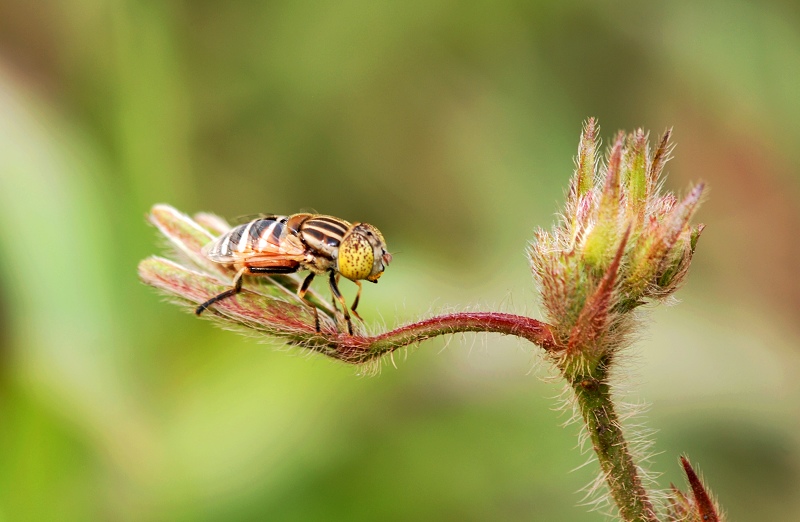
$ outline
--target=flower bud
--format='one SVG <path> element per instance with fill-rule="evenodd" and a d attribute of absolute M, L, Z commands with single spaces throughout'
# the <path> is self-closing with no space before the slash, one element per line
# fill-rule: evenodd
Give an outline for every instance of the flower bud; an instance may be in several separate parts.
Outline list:
<path fill-rule="evenodd" d="M 695 247 L 703 226 L 689 224 L 702 199 L 704 183 L 697 184 L 680 201 L 673 193 L 659 194 L 660 176 L 671 152 L 670 131 L 666 132 L 653 153 L 648 146 L 648 136 L 641 128 L 629 135 L 618 133 L 603 165 L 595 165 L 598 130 L 594 119 L 589 119 L 584 127 L 567 202 L 560 221 L 551 232 L 539 230 L 529 250 L 533 273 L 541 291 L 543 306 L 553 327 L 556 339 L 568 352 L 593 351 L 600 345 L 607 351 L 622 345 L 633 324 L 633 319 L 628 312 L 649 300 L 662 300 L 673 294 L 685 279 Z"/>

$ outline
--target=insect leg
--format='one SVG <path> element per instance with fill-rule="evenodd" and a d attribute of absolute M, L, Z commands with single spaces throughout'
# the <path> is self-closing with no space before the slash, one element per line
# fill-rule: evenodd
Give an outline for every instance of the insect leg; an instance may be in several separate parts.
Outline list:
<path fill-rule="evenodd" d="M 247 269 L 249 273 L 254 274 L 289 274 L 297 272 L 297 267 L 248 267 Z"/>
<path fill-rule="evenodd" d="M 358 287 L 358 291 L 351 308 L 352 313 L 361 321 L 364 322 L 364 321 L 356 311 L 356 307 L 358 306 L 361 294 L 362 289 L 362 285 L 360 281 L 353 281 Z"/>
<path fill-rule="evenodd" d="M 330 272 L 329 280 L 330 286 L 333 294 L 342 306 L 344 315 L 347 323 L 349 335 L 353 335 L 352 325 L 351 323 L 349 311 L 346 302 L 340 292 L 337 285 L 335 275 L 333 271 Z"/>
<path fill-rule="evenodd" d="M 246 267 L 239 270 L 234 278 L 234 287 L 211 298 L 197 307 L 194 313 L 199 316 L 211 305 L 219 301 L 232 296 L 240 292 L 242 287 L 242 277 L 247 269 Z"/>
<path fill-rule="evenodd" d="M 337 300 L 335 296 L 336 295 L 332 295 L 332 304 L 334 309 L 338 311 Z M 337 287 L 338 289 L 338 284 L 340 280 L 340 274 L 337 273 L 335 279 Z"/>
<path fill-rule="evenodd" d="M 320 332 L 320 325 L 319 320 L 318 311 L 315 305 L 304 297 L 311 283 L 315 276 L 315 273 L 311 272 L 306 278 L 301 285 L 298 290 L 298 295 L 307 305 L 311 307 L 314 313 L 315 317 L 315 324 L 316 332 Z"/>

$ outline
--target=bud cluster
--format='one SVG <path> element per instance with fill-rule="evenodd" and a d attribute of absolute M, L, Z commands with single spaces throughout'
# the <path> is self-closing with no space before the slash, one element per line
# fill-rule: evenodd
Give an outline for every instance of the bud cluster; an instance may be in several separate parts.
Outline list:
<path fill-rule="evenodd" d="M 670 130 L 664 134 L 653 152 L 650 148 L 647 134 L 640 129 L 627 136 L 620 131 L 602 163 L 598 159 L 598 128 L 594 119 L 589 119 L 584 126 L 566 204 L 559 221 L 552 231 L 538 230 L 529 251 L 533 274 L 540 288 L 543 307 L 557 343 L 564 353 L 580 353 L 594 361 L 622 345 L 633 324 L 632 310 L 648 301 L 665 299 L 674 293 L 684 281 L 703 225 L 691 226 L 690 221 L 701 201 L 704 185 L 699 183 L 680 201 L 673 193 L 661 193 L 661 175 L 671 153 Z"/>

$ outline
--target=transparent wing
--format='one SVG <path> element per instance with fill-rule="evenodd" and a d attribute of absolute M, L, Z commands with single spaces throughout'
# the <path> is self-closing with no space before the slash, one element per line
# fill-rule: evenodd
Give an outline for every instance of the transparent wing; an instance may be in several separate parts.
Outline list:
<path fill-rule="evenodd" d="M 298 262 L 305 259 L 305 247 L 296 236 L 286 233 L 285 223 L 274 218 L 267 218 L 252 221 L 234 228 L 208 244 L 202 249 L 202 253 L 209 259 L 218 263 L 233 263 L 239 261 L 245 261 L 249 264 L 257 263 L 261 266 L 285 266 L 283 261 Z"/>

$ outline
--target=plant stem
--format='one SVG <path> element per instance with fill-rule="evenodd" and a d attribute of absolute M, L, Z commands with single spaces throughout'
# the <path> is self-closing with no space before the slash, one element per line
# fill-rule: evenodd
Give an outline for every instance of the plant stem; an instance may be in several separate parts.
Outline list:
<path fill-rule="evenodd" d="M 568 379 L 575 393 L 581 413 L 585 423 L 607 485 L 624 521 L 649 522 L 657 522 L 654 508 L 641 481 L 638 468 L 635 464 L 628 445 L 624 437 L 618 417 L 615 411 L 607 378 L 607 361 L 603 361 L 590 374 L 578 375 Z"/>
<path fill-rule="evenodd" d="M 468 332 L 490 332 L 516 336 L 527 340 L 549 351 L 556 350 L 555 345 L 549 325 L 534 319 L 517 315 L 493 312 L 465 312 L 441 315 L 406 325 L 376 336 L 352 336 L 344 334 L 332 335 L 318 335 L 306 340 L 303 344 L 313 349 L 323 351 L 328 355 L 350 363 L 362 363 L 385 355 L 401 347 L 417 343 L 441 335 Z"/>

